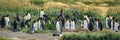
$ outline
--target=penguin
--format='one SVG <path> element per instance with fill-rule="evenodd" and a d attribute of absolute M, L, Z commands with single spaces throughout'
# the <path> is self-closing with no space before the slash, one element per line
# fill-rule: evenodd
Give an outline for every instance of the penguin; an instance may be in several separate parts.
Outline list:
<path fill-rule="evenodd" d="M 71 24 L 71 29 L 74 30 L 75 30 L 75 26 L 76 27 L 74 19 L 72 19 Z"/>
<path fill-rule="evenodd" d="M 49 18 L 45 13 L 43 16 L 43 21 L 44 19 L 45 23 L 47 23 Z"/>
<path fill-rule="evenodd" d="M 27 16 L 27 20 L 30 21 L 31 21 L 31 18 L 30 11 L 27 11 L 26 16 Z"/>
<path fill-rule="evenodd" d="M 24 15 L 25 25 L 26 28 L 29 27 L 29 22 L 31 21 L 31 17 L 30 12 L 27 12 L 25 16 Z"/>
<path fill-rule="evenodd" d="M 29 34 L 31 34 L 35 33 L 35 30 L 37 30 L 36 27 L 37 29 L 36 25 L 37 27 L 36 22 L 38 21 L 34 20 L 33 24 L 32 22 L 32 27 L 30 27 L 30 29 L 28 31 Z"/>
<path fill-rule="evenodd" d="M 81 21 L 81 27 L 83 27 L 84 23 L 84 18 L 83 15 L 80 21 Z"/>
<path fill-rule="evenodd" d="M 62 24 L 61 24 L 63 28 L 65 24 L 65 15 L 64 17 L 63 9 L 61 9 L 60 14 L 59 13 L 58 17 L 60 20 Z"/>
<path fill-rule="evenodd" d="M 60 20 L 61 19 L 57 19 L 56 26 L 56 32 L 52 34 L 54 35 L 52 36 L 60 36 L 62 31 L 61 32 Z"/>
<path fill-rule="evenodd" d="M 88 22 L 86 18 L 84 18 L 83 24 L 83 28 L 87 30 L 88 30 Z"/>
<path fill-rule="evenodd" d="M 18 30 L 18 23 L 15 17 L 12 25 L 13 25 L 12 29 L 13 27 L 13 32 L 19 31 Z"/>
<path fill-rule="evenodd" d="M 44 13 L 45 15 L 44 9 L 41 9 L 40 14 L 40 18 L 43 18 Z"/>
<path fill-rule="evenodd" d="M 88 27 L 89 31 L 93 32 L 94 24 L 91 20 L 88 25 Z"/>
<path fill-rule="evenodd" d="M 119 26 L 118 20 L 116 20 L 115 23 L 114 28 L 115 32 L 118 32 L 118 27 L 119 29 L 118 25 Z"/>
<path fill-rule="evenodd" d="M 33 24 L 34 30 L 37 31 L 38 29 L 38 23 L 36 19 Z"/>
<path fill-rule="evenodd" d="M 20 22 L 20 18 L 19 14 L 16 14 L 16 19 L 19 23 Z"/>
<path fill-rule="evenodd" d="M 5 16 L 2 16 L 1 21 L 1 28 L 5 28 L 6 24 Z"/>
<path fill-rule="evenodd" d="M 20 23 L 22 29 L 23 28 L 25 27 L 25 22 L 24 17 L 23 17 Z"/>
<path fill-rule="evenodd" d="M 40 25 L 40 30 L 43 30 L 44 28 L 45 22 L 42 17 L 41 19 L 40 17 L 40 23 L 41 27 Z"/>
<path fill-rule="evenodd" d="M 87 21 L 89 24 L 89 16 L 86 14 L 84 14 L 84 19 L 85 17 Z"/>
<path fill-rule="evenodd" d="M 44 29 L 45 21 L 44 23 L 43 18 L 39 18 L 41 19 L 38 19 L 38 26 L 39 30 L 43 30 Z"/>
<path fill-rule="evenodd" d="M 28 26 L 28 22 L 27 13 L 24 17 L 25 25 L 26 29 Z"/>
<path fill-rule="evenodd" d="M 98 19 L 96 19 L 96 23 L 97 29 L 98 30 L 102 31 L 103 30 L 103 26 L 101 21 Z"/>
<path fill-rule="evenodd" d="M 30 11 L 27 11 L 25 18 L 26 18 L 25 22 L 26 28 L 31 26 L 29 24 L 29 23 L 31 20 L 31 18 Z"/>
<path fill-rule="evenodd" d="M 94 26 L 94 17 L 91 15 L 89 15 L 89 20 L 88 27 L 89 31 L 91 31 L 92 33 Z"/>
<path fill-rule="evenodd" d="M 8 25 L 10 20 L 8 16 L 8 15 L 5 16 L 6 26 Z"/>
<path fill-rule="evenodd" d="M 116 18 L 115 20 L 115 17 L 112 17 L 111 24 L 111 29 L 114 30 L 115 22 Z"/>
<path fill-rule="evenodd" d="M 70 29 L 70 23 L 68 19 L 66 19 L 65 26 L 64 25 L 65 29 Z"/>
<path fill-rule="evenodd" d="M 73 14 L 72 20 L 73 19 L 76 25 L 77 22 L 77 18 L 76 14 Z"/>
<path fill-rule="evenodd" d="M 109 16 L 107 16 L 106 19 L 106 28 L 111 28 L 111 20 Z"/>
<path fill-rule="evenodd" d="M 38 26 L 39 30 L 43 30 L 42 26 L 41 25 L 41 19 L 38 19 Z"/>

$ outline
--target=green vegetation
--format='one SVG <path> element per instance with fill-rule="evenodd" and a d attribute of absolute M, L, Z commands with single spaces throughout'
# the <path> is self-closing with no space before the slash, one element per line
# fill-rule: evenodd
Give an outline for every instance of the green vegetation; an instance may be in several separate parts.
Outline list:
<path fill-rule="evenodd" d="M 54 24 L 52 24 L 46 23 L 44 27 L 44 30 L 56 30 L 56 28 Z"/>
<path fill-rule="evenodd" d="M 103 32 L 92 32 L 94 33 L 90 32 L 84 33 L 72 34 L 67 34 L 62 36 L 61 39 L 62 40 L 120 40 L 120 35 L 119 37 L 120 34 L 118 33 L 109 32 L 107 31 L 108 32 L 105 31 Z"/>
<path fill-rule="evenodd" d="M 65 10 L 63 11 L 66 17 L 67 16 L 68 16 L 70 20 L 75 12 L 77 15 L 77 19 L 80 20 L 84 14 L 89 14 L 94 16 L 92 17 L 99 18 L 103 21 L 104 25 L 105 23 L 105 19 L 102 15 L 101 17 L 101 13 L 97 10 L 93 8 L 94 9 L 90 8 L 90 10 L 88 7 L 88 10 L 86 10 L 83 8 L 81 7 L 87 7 L 79 4 L 80 3 L 81 3 L 81 2 L 88 5 L 93 4 L 97 4 L 95 5 L 103 3 L 111 4 L 110 3 L 112 4 L 109 6 L 115 5 L 113 6 L 118 5 L 119 5 L 119 1 L 117 0 L 108 2 L 110 1 L 108 0 L 101 1 L 95 0 L 90 1 L 80 0 L 68 0 L 70 1 L 66 0 L 0 0 L 0 7 L 1 5 L 0 10 L 0 16 L 6 15 L 10 15 L 10 20 L 11 18 L 10 22 L 12 22 L 14 17 L 15 17 L 16 14 L 19 14 L 21 17 L 22 18 L 25 14 L 27 11 L 31 11 L 32 19 L 33 20 L 29 23 L 32 24 L 33 21 L 39 17 L 39 15 L 40 9 L 44 9 L 46 14 L 53 20 L 55 20 L 56 16 L 59 14 L 61 9 Z M 55 30 L 55 25 L 49 24 L 45 24 L 45 29 L 48 30 Z M 120 21 L 120 15 L 118 15 L 120 13 L 117 13 L 113 16 L 116 16 L 117 14 L 117 19 L 119 19 Z M 108 12 L 108 14 L 112 16 L 112 13 L 113 15 L 115 11 L 111 13 L 110 12 L 112 11 Z M 51 5 L 48 5 L 50 1 Z M 72 6 L 74 5 L 79 5 L 77 6 Z M 78 4 L 76 3 L 77 1 L 78 3 Z M 59 4 L 60 6 L 61 7 L 58 6 Z M 66 7 L 67 4 L 68 7 Z M 114 11 L 111 9 L 110 9 L 110 10 Z M 9 28 L 11 27 L 9 26 L 8 26 Z M 26 28 L 25 31 L 27 31 Z M 56 5 L 57 3 L 57 7 Z M 79 23 L 78 24 L 79 26 Z"/>
<path fill-rule="evenodd" d="M 10 40 L 12 39 L 4 38 L 0 37 L 0 40 Z"/>

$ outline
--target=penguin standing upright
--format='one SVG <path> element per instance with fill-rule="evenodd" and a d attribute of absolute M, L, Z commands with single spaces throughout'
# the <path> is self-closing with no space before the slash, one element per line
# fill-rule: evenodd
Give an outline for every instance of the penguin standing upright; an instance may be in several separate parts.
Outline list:
<path fill-rule="evenodd" d="M 38 26 L 39 30 L 42 30 L 41 21 L 42 20 L 38 19 Z"/>
<path fill-rule="evenodd" d="M 83 27 L 84 21 L 84 17 L 82 17 L 80 21 L 81 21 L 81 27 Z"/>
<path fill-rule="evenodd" d="M 5 16 L 2 16 L 1 21 L 1 28 L 5 28 L 6 23 L 5 18 Z"/>
<path fill-rule="evenodd" d="M 91 14 L 89 17 L 88 29 L 90 29 L 88 30 L 92 32 L 93 31 L 94 23 L 94 16 L 93 18 Z"/>
<path fill-rule="evenodd" d="M 58 22 L 57 20 L 56 26 L 57 32 L 61 32 L 60 20 L 58 18 Z"/>
<path fill-rule="evenodd" d="M 38 30 L 38 23 L 36 19 L 33 24 L 34 29 L 35 31 Z"/>
<path fill-rule="evenodd" d="M 103 30 L 103 26 L 101 21 L 98 19 L 96 19 L 96 23 L 97 29 L 98 30 L 102 31 Z"/>
<path fill-rule="evenodd" d="M 25 22 L 25 26 L 26 28 L 29 27 L 29 23 L 31 20 L 31 16 L 29 10 L 24 17 Z"/>
<path fill-rule="evenodd" d="M 116 19 L 114 18 L 116 17 L 112 17 L 111 25 L 111 29 L 114 30 L 115 22 Z"/>
<path fill-rule="evenodd" d="M 41 8 L 40 14 L 40 18 L 43 18 L 45 13 L 43 8 L 42 10 Z"/>
<path fill-rule="evenodd" d="M 27 21 L 28 17 L 27 19 L 27 14 L 25 14 L 24 19 L 25 23 L 25 27 L 27 27 Z"/>
<path fill-rule="evenodd" d="M 109 16 L 107 16 L 106 21 L 106 26 L 107 28 L 111 28 L 111 20 Z"/>
<path fill-rule="evenodd" d="M 66 19 L 65 25 L 65 29 L 70 29 L 70 23 L 68 19 Z"/>
<path fill-rule="evenodd" d="M 71 29 L 74 30 L 75 30 L 75 23 L 74 19 L 72 19 L 71 24 Z"/>
<path fill-rule="evenodd" d="M 72 20 L 73 19 L 76 25 L 77 22 L 77 18 L 76 14 L 73 14 Z"/>
<path fill-rule="evenodd" d="M 86 13 L 84 16 L 84 19 L 85 17 L 87 21 L 89 24 L 89 17 Z"/>
<path fill-rule="evenodd" d="M 118 31 L 118 30 L 119 26 L 118 28 L 119 24 L 117 20 L 115 22 L 114 29 L 117 33 Z"/>
<path fill-rule="evenodd" d="M 60 19 L 57 19 L 56 26 L 56 31 L 58 32 L 53 33 L 53 36 L 60 36 L 61 32 L 62 32 L 61 29 L 60 23 Z"/>
<path fill-rule="evenodd" d="M 91 20 L 88 25 L 89 27 L 88 26 L 89 31 L 91 31 L 92 33 L 94 24 Z"/>
<path fill-rule="evenodd" d="M 7 14 L 5 17 L 6 27 L 8 25 L 10 20 Z"/>
<path fill-rule="evenodd" d="M 20 18 L 19 14 L 16 14 L 16 19 L 19 23 L 20 22 Z"/>
<path fill-rule="evenodd" d="M 37 27 L 35 26 L 37 26 L 36 23 L 37 21 L 36 20 L 32 23 L 32 27 L 30 27 L 30 30 L 29 28 L 28 33 L 33 34 L 35 31 Z"/>
<path fill-rule="evenodd" d="M 17 26 L 18 23 L 16 19 L 14 18 L 13 24 L 11 25 L 13 25 L 12 29 L 13 27 L 13 32 L 19 31 L 18 30 L 18 26 L 17 28 L 18 24 Z"/>
<path fill-rule="evenodd" d="M 60 20 L 62 24 L 61 24 L 63 28 L 65 24 L 65 17 L 63 13 L 63 9 L 61 9 L 60 14 L 59 13 L 58 17 Z"/>
<path fill-rule="evenodd" d="M 23 17 L 20 24 L 22 29 L 23 28 L 25 27 L 25 22 L 24 17 Z"/>
<path fill-rule="evenodd" d="M 49 18 L 45 13 L 43 16 L 43 21 L 44 19 L 45 23 L 47 23 Z"/>
<path fill-rule="evenodd" d="M 88 30 L 88 23 L 86 18 L 84 18 L 83 27 L 84 29 Z"/>
<path fill-rule="evenodd" d="M 42 30 L 44 29 L 45 22 L 44 22 L 43 18 L 40 18 L 39 21 L 39 29 Z"/>

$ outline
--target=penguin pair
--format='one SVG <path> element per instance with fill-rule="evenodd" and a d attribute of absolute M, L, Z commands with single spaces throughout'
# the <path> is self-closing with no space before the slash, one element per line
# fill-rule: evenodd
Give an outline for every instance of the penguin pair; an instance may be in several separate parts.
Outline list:
<path fill-rule="evenodd" d="M 37 20 L 34 20 L 33 24 L 32 22 L 32 27 L 30 27 L 30 29 L 28 31 L 29 35 L 30 34 L 36 33 L 34 32 L 38 29 L 37 24 Z"/>
<path fill-rule="evenodd" d="M 112 17 L 111 24 L 111 29 L 114 30 L 115 28 L 115 24 L 116 18 L 114 17 Z"/>
<path fill-rule="evenodd" d="M 28 33 L 32 34 L 36 31 L 39 30 L 43 30 L 44 28 L 44 22 L 42 18 L 39 18 L 33 22 L 32 26 L 28 31 Z"/>
<path fill-rule="evenodd" d="M 44 22 L 42 18 L 39 19 L 39 18 L 33 22 L 33 26 L 34 30 L 43 30 L 44 28 Z"/>
<path fill-rule="evenodd" d="M 75 30 L 75 25 L 76 25 L 74 20 L 73 18 L 70 22 L 67 18 L 65 24 L 65 29 L 70 29 Z"/>
<path fill-rule="evenodd" d="M 63 28 L 65 25 L 65 17 L 63 13 L 63 9 L 61 9 L 60 14 L 59 13 L 58 17 L 60 20 L 62 24 L 61 24 Z"/>
<path fill-rule="evenodd" d="M 24 17 L 25 22 L 25 26 L 26 28 L 29 27 L 29 23 L 31 20 L 31 16 L 29 10 Z"/>
<path fill-rule="evenodd" d="M 43 30 L 44 28 L 45 23 L 43 19 L 44 18 L 39 18 L 38 21 L 38 26 L 39 30 Z"/>
<path fill-rule="evenodd" d="M 32 24 L 32 28 L 31 26 L 30 29 L 28 31 L 29 35 L 30 34 L 36 33 L 34 32 L 38 30 L 38 22 L 37 21 L 39 20 L 34 20 Z"/>

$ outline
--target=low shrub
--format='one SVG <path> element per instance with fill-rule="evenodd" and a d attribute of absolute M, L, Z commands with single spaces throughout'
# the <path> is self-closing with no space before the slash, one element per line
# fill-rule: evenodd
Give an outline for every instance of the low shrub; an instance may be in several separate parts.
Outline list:
<path fill-rule="evenodd" d="M 44 30 L 55 30 L 56 28 L 54 24 L 52 24 L 46 23 L 44 27 Z"/>

